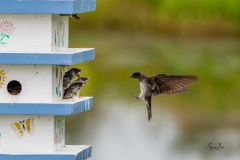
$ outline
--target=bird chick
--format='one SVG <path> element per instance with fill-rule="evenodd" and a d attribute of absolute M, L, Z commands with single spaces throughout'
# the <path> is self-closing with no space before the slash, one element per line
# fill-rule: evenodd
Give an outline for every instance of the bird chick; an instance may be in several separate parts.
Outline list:
<path fill-rule="evenodd" d="M 151 101 L 152 95 L 156 96 L 160 94 L 165 94 L 172 95 L 181 93 L 187 91 L 186 87 L 197 80 L 198 78 L 197 76 L 181 75 L 171 75 L 159 74 L 155 76 L 151 77 L 147 77 L 144 73 L 140 72 L 135 72 L 129 77 L 131 78 L 135 78 L 139 80 L 140 84 L 140 91 L 141 91 L 139 96 L 134 96 L 136 95 L 130 94 L 134 97 L 139 100 L 141 98 L 145 103 L 147 107 L 148 115 L 148 121 L 152 118 L 151 105 Z"/>
<path fill-rule="evenodd" d="M 72 79 L 77 76 L 80 77 L 80 75 L 81 69 L 75 68 L 73 68 L 71 69 L 65 73 L 64 77 L 63 78 L 63 89 L 64 89 L 68 88 L 70 83 L 71 83 Z"/>
<path fill-rule="evenodd" d="M 17 95 L 21 92 L 22 88 L 21 86 L 16 86 L 14 87 L 9 87 L 7 88 L 8 92 L 12 95 Z"/>
<path fill-rule="evenodd" d="M 87 81 L 90 78 L 83 77 L 81 77 L 79 78 L 75 81 L 71 83 L 69 87 L 65 90 L 63 97 L 63 99 L 65 99 L 78 98 L 79 96 L 80 91 L 82 87 L 84 84 L 88 84 Z"/>

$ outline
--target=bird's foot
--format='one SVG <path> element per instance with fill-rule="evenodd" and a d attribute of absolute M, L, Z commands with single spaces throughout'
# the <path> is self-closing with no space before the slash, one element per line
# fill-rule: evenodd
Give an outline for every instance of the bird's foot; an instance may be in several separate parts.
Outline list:
<path fill-rule="evenodd" d="M 132 96 L 138 100 L 141 98 L 137 96 L 136 96 L 131 93 Z"/>

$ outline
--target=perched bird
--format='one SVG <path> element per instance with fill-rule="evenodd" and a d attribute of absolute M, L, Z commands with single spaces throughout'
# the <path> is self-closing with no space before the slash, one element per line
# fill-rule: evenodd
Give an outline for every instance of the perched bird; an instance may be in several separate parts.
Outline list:
<path fill-rule="evenodd" d="M 60 14 L 60 16 L 70 16 L 76 19 L 77 20 L 81 19 L 80 18 L 77 14 Z"/>
<path fill-rule="evenodd" d="M 71 16 L 77 20 L 81 19 L 80 18 L 77 14 L 72 14 Z"/>
<path fill-rule="evenodd" d="M 75 98 L 79 97 L 79 94 L 81 89 L 84 84 L 88 84 L 87 81 L 90 78 L 85 77 L 81 77 L 79 78 L 75 81 L 71 83 L 69 87 L 65 90 L 63 97 L 63 99 L 68 99 Z"/>
<path fill-rule="evenodd" d="M 151 105 L 151 99 L 152 95 L 156 96 L 160 94 L 167 94 L 172 95 L 181 93 L 187 91 L 186 87 L 197 80 L 198 78 L 197 76 L 171 75 L 159 74 L 155 76 L 151 77 L 148 77 L 141 72 L 135 72 L 129 77 L 131 78 L 135 78 L 139 80 L 140 84 L 140 90 L 141 92 L 139 96 L 134 96 L 136 95 L 130 94 L 134 97 L 139 100 L 141 98 L 145 103 L 147 107 L 148 115 L 148 121 L 152 118 Z"/>
<path fill-rule="evenodd" d="M 71 69 L 65 73 L 64 77 L 63 78 L 63 89 L 65 89 L 69 87 L 69 85 L 74 77 L 79 76 L 80 78 L 80 75 L 81 69 L 73 68 Z"/>
<path fill-rule="evenodd" d="M 87 81 L 89 78 L 87 77 L 79 77 L 79 78 L 72 82 L 71 82 L 69 86 L 74 85 L 72 84 L 79 83 L 88 84 Z"/>

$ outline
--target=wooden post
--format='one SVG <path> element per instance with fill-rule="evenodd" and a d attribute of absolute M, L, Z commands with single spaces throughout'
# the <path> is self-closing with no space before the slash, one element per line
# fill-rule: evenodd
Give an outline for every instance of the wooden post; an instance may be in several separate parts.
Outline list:
<path fill-rule="evenodd" d="M 95 50 L 92 48 L 68 48 L 68 15 L 94 11 L 96 7 L 96 0 L 64 0 L 60 1 L 44 0 L 30 0 L 26 1 L 10 0 L 0 0 L 0 98 L 0 160 L 84 160 L 92 156 L 92 147 L 88 145 L 65 145 L 65 115 L 73 115 L 93 108 L 93 97 L 87 97 L 75 99 L 63 100 L 62 80 L 67 66 L 95 59 Z"/>

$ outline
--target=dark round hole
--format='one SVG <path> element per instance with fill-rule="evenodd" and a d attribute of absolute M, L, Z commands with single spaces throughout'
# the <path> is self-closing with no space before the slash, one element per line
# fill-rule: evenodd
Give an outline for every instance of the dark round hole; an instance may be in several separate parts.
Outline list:
<path fill-rule="evenodd" d="M 7 86 L 7 88 L 8 92 L 12 95 L 17 95 L 21 92 L 22 88 L 21 84 L 17 81 L 15 80 L 11 81 L 10 81 Z"/>

